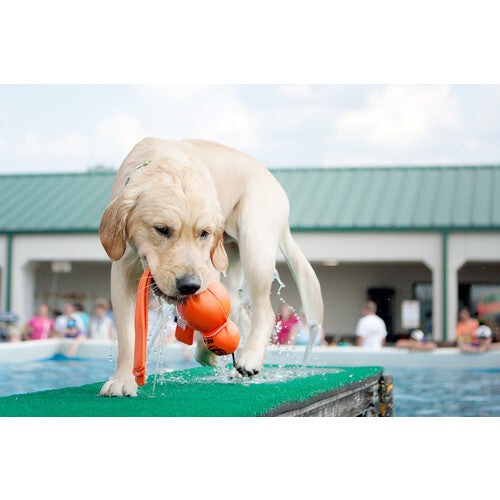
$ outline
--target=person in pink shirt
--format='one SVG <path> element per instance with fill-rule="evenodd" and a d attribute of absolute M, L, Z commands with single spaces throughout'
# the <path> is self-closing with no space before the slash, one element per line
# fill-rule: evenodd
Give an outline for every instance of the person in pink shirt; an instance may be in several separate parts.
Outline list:
<path fill-rule="evenodd" d="M 54 322 L 49 316 L 49 307 L 45 304 L 40 304 L 38 310 L 38 314 L 32 317 L 25 326 L 24 335 L 25 340 L 36 340 L 47 339 L 54 333 Z"/>
<path fill-rule="evenodd" d="M 280 313 L 277 317 L 275 326 L 276 334 L 273 339 L 273 343 L 281 345 L 294 343 L 297 332 L 299 320 L 296 315 L 288 304 L 282 302 L 280 309 Z"/>

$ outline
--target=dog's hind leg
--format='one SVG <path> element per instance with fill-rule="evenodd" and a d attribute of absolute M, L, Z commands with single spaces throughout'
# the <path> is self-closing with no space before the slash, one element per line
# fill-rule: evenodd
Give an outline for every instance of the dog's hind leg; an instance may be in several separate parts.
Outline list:
<path fill-rule="evenodd" d="M 135 328 L 134 323 L 135 302 L 138 280 L 141 274 L 141 268 L 136 265 L 132 267 L 126 265 L 127 256 L 124 256 L 121 260 L 112 264 L 111 275 L 111 295 L 117 328 L 118 340 L 118 353 L 117 366 L 113 377 L 104 384 L 99 394 L 101 396 L 137 396 L 137 386 L 133 372 Z"/>

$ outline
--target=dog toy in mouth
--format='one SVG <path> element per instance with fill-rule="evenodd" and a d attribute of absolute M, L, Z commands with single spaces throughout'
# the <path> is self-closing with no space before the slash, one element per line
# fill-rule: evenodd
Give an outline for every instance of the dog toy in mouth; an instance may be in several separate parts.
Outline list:
<path fill-rule="evenodd" d="M 179 341 L 192 346 L 195 330 L 199 331 L 206 347 L 216 355 L 226 355 L 234 353 L 239 344 L 240 334 L 236 324 L 229 319 L 230 304 L 229 295 L 223 285 L 216 281 L 212 281 L 206 290 L 196 295 L 190 296 L 182 305 L 178 305 L 177 309 L 179 314 L 176 319 L 177 324 L 175 336 Z"/>
<path fill-rule="evenodd" d="M 207 348 L 215 354 L 220 355 L 232 354 L 237 349 L 240 339 L 239 331 L 235 323 L 229 319 L 230 302 L 228 293 L 222 284 L 216 281 L 212 281 L 207 289 L 199 294 L 188 297 L 182 305 L 177 306 L 178 314 L 176 319 L 177 325 L 175 335 L 178 340 L 189 345 L 193 344 L 195 330 L 199 331 Z M 150 270 L 148 267 L 144 272 L 139 282 L 136 300 L 135 317 L 135 335 L 134 366 L 133 371 L 137 384 L 141 386 L 145 385 L 145 374 L 148 322 L 148 312 L 149 290 L 153 280 Z"/>

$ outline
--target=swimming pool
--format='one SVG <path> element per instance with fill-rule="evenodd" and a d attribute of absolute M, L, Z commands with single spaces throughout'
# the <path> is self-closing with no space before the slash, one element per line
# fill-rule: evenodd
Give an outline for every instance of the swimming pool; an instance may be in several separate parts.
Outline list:
<path fill-rule="evenodd" d="M 0 363 L 0 397 L 16 394 L 78 386 L 108 380 L 114 373 L 116 362 L 102 359 L 70 359 L 60 355 L 56 355 L 52 358 L 45 360 L 16 363 Z M 197 366 L 194 362 L 182 362 L 162 365 L 164 369 L 180 370 Z M 154 372 L 148 366 L 148 374 Z"/>
<path fill-rule="evenodd" d="M 394 377 L 394 412 L 396 417 L 500 416 L 500 370 L 492 369 L 437 369 L 391 368 L 384 372 Z M 103 359 L 69 359 L 62 356 L 57 356 L 48 360 L 17 363 L 0 363 L 0 396 L 83 385 L 107 380 L 114 372 L 115 362 Z M 197 366 L 193 361 L 162 365 L 162 369 L 180 370 Z M 154 373 L 154 367 L 150 367 L 147 372 Z"/>
<path fill-rule="evenodd" d="M 471 417 L 475 416 L 488 417 L 500 416 L 500 369 L 462 369 L 458 370 L 450 369 L 391 369 L 385 370 L 385 374 L 394 376 L 394 413 L 396 417 Z"/>

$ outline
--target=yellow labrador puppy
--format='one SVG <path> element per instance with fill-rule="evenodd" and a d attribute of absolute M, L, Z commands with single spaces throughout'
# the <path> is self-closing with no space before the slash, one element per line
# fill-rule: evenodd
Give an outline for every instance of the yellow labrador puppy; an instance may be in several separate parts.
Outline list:
<path fill-rule="evenodd" d="M 181 303 L 189 296 L 203 291 L 212 279 L 217 279 L 227 270 L 227 285 L 231 296 L 233 317 L 238 304 L 238 291 L 245 277 L 252 309 L 250 333 L 244 347 L 238 350 L 232 376 L 253 376 L 261 369 L 274 324 L 274 315 L 270 299 L 277 248 L 281 248 L 297 283 L 308 321 L 316 329 L 323 321 L 323 306 L 319 282 L 312 268 L 291 236 L 288 223 L 289 205 L 285 192 L 271 173 L 256 160 L 238 151 L 216 143 L 202 140 L 167 141 L 156 138 L 146 138 L 136 145 L 125 159 L 115 178 L 110 203 L 104 212 L 99 229 L 101 241 L 108 255 L 113 261 L 111 273 L 111 296 L 118 330 L 118 358 L 115 374 L 101 389 L 102 396 L 136 396 L 137 388 L 132 372 L 134 348 L 134 313 L 138 279 L 148 265 L 154 278 L 152 291 L 174 305 Z M 215 366 L 217 359 L 198 338 L 195 358 L 202 364 Z"/>

